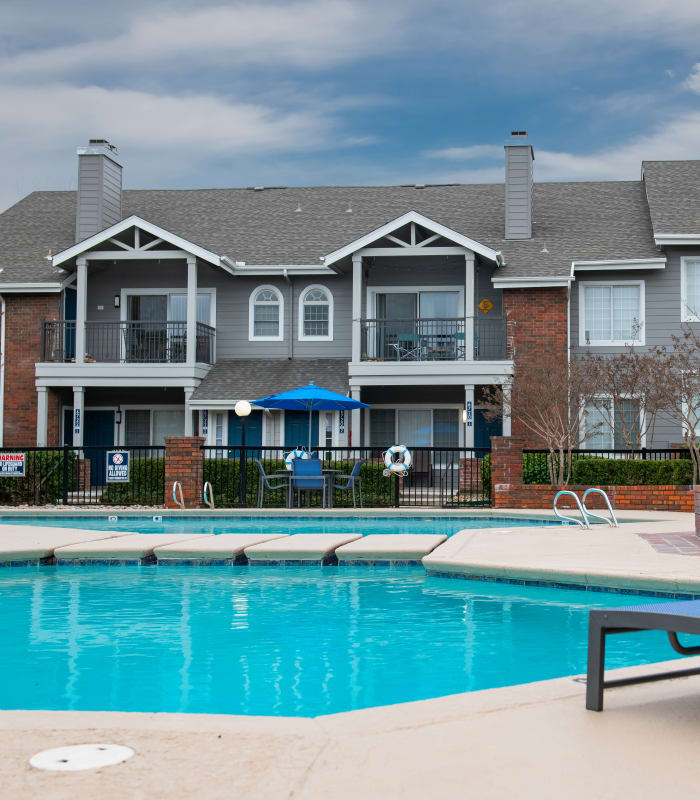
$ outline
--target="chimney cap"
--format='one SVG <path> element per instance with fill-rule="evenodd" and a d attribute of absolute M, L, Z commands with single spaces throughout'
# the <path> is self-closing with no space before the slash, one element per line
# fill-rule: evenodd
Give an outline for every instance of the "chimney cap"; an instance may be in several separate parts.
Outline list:
<path fill-rule="evenodd" d="M 78 156 L 85 155 L 104 155 L 108 157 L 118 165 L 123 166 L 119 156 L 117 147 L 109 142 L 106 138 L 89 138 L 87 147 L 78 147 L 77 152 Z"/>
<path fill-rule="evenodd" d="M 511 138 L 526 138 L 528 134 L 527 135 L 527 131 L 523 130 L 513 130 L 510 134 Z"/>

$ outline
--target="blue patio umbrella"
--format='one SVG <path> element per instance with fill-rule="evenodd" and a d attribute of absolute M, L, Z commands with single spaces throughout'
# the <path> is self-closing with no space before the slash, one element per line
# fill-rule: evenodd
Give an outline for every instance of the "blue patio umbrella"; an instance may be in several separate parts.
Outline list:
<path fill-rule="evenodd" d="M 309 419 L 308 449 L 311 450 L 311 419 L 313 411 L 330 410 L 350 410 L 368 407 L 368 404 L 317 386 L 312 382 L 307 385 L 299 388 L 251 401 L 252 405 L 270 409 L 299 410 L 308 411 Z"/>

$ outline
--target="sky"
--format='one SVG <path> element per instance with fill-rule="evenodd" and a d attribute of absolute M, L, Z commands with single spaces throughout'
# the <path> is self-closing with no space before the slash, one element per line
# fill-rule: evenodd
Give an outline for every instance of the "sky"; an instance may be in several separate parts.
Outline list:
<path fill-rule="evenodd" d="M 77 170 L 76 148 L 91 138 L 105 138 L 117 145 L 124 164 L 124 188 L 205 188 L 209 187 L 497 182 L 503 180 L 503 146 L 511 129 L 527 130 L 535 152 L 535 180 L 639 179 L 641 160 L 700 158 L 700 1 L 688 0 L 302 0 L 212 3 L 207 0 L 125 0 L 115 3 L 88 0 L 5 0 L 0 5 L 0 211 L 35 189 L 75 189 Z"/>

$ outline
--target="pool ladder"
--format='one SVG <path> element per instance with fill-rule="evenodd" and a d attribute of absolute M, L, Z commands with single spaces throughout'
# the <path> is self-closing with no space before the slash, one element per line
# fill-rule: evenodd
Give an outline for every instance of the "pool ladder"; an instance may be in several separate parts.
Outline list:
<path fill-rule="evenodd" d="M 619 523 L 616 517 L 607 493 L 603 490 L 595 487 L 591 487 L 585 491 L 581 499 L 571 490 L 560 490 L 555 496 L 553 503 L 553 511 L 556 517 L 563 521 L 575 523 L 585 529 L 590 529 L 590 518 L 595 518 L 607 523 L 611 527 L 619 527 Z M 587 508 L 586 503 L 586 497 L 592 493 L 600 494 L 604 499 L 608 509 L 610 516 L 608 517 L 600 515 Z M 563 496 L 568 496 L 573 498 L 581 514 L 581 519 L 576 518 L 565 515 L 560 512 L 557 506 L 557 500 Z"/>
<path fill-rule="evenodd" d="M 210 482 L 206 481 L 203 486 L 203 501 L 212 511 L 215 507 L 213 488 Z"/>
<path fill-rule="evenodd" d="M 182 509 L 186 508 L 185 507 L 182 485 L 180 481 L 174 481 L 172 489 L 173 502 L 177 505 Z"/>

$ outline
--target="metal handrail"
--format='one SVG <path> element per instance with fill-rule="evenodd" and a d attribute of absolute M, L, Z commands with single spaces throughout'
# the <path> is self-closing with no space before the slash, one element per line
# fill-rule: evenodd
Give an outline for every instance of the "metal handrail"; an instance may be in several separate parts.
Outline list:
<path fill-rule="evenodd" d="M 573 491 L 567 490 L 560 490 L 555 496 L 553 502 L 553 511 L 556 517 L 563 521 L 576 523 L 585 529 L 590 529 L 590 524 L 588 520 L 588 516 L 578 497 Z M 557 502 L 560 497 L 565 495 L 573 497 L 577 506 L 581 513 L 582 519 L 573 518 L 563 514 L 557 509 Z"/>
<path fill-rule="evenodd" d="M 215 508 L 215 504 L 213 490 L 213 488 L 210 481 L 205 481 L 203 488 L 203 500 L 206 505 L 212 510 Z M 209 492 L 207 492 L 207 487 L 209 488 Z"/>
<path fill-rule="evenodd" d="M 596 487 L 591 487 L 585 491 L 582 497 L 582 507 L 586 515 L 608 523 L 612 527 L 619 527 L 619 524 L 617 520 L 609 498 L 605 491 Z M 586 505 L 586 496 L 591 493 L 597 493 L 603 496 L 610 514 L 610 518 L 605 517 L 589 510 Z"/>
<path fill-rule="evenodd" d="M 180 481 L 175 481 L 173 484 L 173 502 L 177 504 L 180 508 L 184 510 L 185 506 L 182 485 Z"/>

